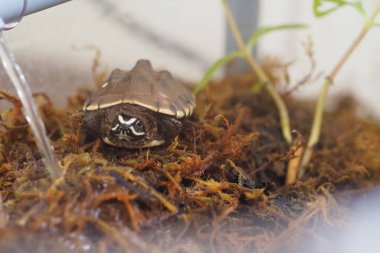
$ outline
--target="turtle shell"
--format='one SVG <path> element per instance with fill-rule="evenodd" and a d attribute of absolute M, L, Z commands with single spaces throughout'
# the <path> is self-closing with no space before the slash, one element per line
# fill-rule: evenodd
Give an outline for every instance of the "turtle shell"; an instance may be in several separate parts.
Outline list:
<path fill-rule="evenodd" d="M 183 86 L 177 81 L 173 77 L 168 71 L 153 71 L 151 64 L 148 60 L 139 60 L 134 68 L 130 71 L 124 71 L 116 68 L 111 74 L 108 80 L 88 99 L 83 108 L 84 111 L 92 111 L 121 104 L 130 104 L 142 106 L 159 113 L 173 116 L 178 119 L 190 116 L 195 106 L 195 99 L 192 93 Z"/>

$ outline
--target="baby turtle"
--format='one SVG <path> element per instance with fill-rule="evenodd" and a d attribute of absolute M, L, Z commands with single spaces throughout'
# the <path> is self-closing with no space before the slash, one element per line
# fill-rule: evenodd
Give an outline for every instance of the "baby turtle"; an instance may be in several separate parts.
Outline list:
<path fill-rule="evenodd" d="M 192 93 L 175 80 L 169 71 L 154 71 L 148 60 L 139 60 L 134 68 L 130 71 L 125 71 L 118 69 L 114 70 L 107 81 L 92 94 L 86 102 L 83 108 L 84 114 L 84 121 L 85 127 L 94 133 L 106 143 L 113 146 L 125 148 L 145 148 L 159 146 L 164 144 L 169 145 L 179 133 L 182 127 L 182 121 L 191 115 L 195 106 L 195 99 Z"/>

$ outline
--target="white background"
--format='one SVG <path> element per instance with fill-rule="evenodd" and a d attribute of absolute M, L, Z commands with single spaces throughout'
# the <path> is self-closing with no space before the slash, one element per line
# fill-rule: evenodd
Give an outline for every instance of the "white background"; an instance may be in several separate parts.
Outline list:
<path fill-rule="evenodd" d="M 224 45 L 226 33 L 222 8 L 219 0 L 166 0 L 162 1 L 146 0 L 77 0 L 25 17 L 19 26 L 5 33 L 6 40 L 24 69 L 34 91 L 45 91 L 55 99 L 59 105 L 64 105 L 67 95 L 74 93 L 77 87 L 91 85 L 93 81 L 91 73 L 91 64 L 95 52 L 86 48 L 93 45 L 101 50 L 103 66 L 111 70 L 115 67 L 130 69 L 139 58 L 149 58 L 155 68 L 166 68 L 179 77 L 197 82 L 210 64 L 224 53 Z M 311 8 L 312 0 L 261 0 L 259 13 L 261 25 L 273 25 L 292 22 L 306 23 L 310 25 L 309 30 L 294 32 L 282 32 L 270 35 L 261 41 L 259 48 L 259 56 L 274 55 L 286 61 L 296 60 L 291 70 L 294 80 L 309 68 L 301 43 L 310 35 L 314 41 L 318 70 L 328 72 L 349 45 L 360 29 L 363 18 L 350 8 L 345 8 L 323 19 L 314 19 Z M 339 74 L 329 96 L 330 101 L 334 101 L 334 95 L 345 93 L 354 93 L 365 107 L 380 117 L 380 29 L 375 29 L 368 34 L 363 43 Z M 303 99 L 317 94 L 322 84 L 321 80 L 311 86 L 306 87 L 296 95 Z M 1 68 L 0 79 L 2 88 L 11 88 Z M 366 0 L 365 3 L 368 10 L 375 1 Z"/>

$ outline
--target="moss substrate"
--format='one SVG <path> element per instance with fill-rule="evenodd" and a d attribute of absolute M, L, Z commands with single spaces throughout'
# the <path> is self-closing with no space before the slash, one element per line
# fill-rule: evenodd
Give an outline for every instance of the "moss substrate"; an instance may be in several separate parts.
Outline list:
<path fill-rule="evenodd" d="M 294 155 L 282 138 L 276 110 L 270 98 L 263 92 L 255 95 L 250 92 L 250 85 L 256 80 L 248 74 L 212 83 L 197 98 L 197 105 L 194 115 L 186 121 L 180 136 L 170 147 L 131 151 L 108 146 L 95 139 L 87 138 L 82 128 L 80 109 L 91 91 L 83 89 L 69 99 L 69 107 L 65 110 L 57 109 L 45 94 L 36 94 L 35 97 L 59 161 L 61 177 L 56 180 L 51 180 L 34 143 L 32 134 L 22 114 L 19 101 L 3 91 L 0 96 L 12 103 L 12 109 L 1 112 L 0 141 L 0 187 L 2 202 L 0 213 L 0 252 L 248 252 L 291 252 L 295 249 L 307 249 L 307 239 L 328 240 L 329 231 L 339 231 L 350 217 L 350 204 L 356 196 L 363 196 L 380 181 L 380 124 L 372 119 L 355 117 L 356 106 L 352 99 L 343 98 L 334 111 L 326 113 L 321 138 L 303 180 L 291 186 L 284 186 L 287 164 Z M 294 137 L 306 139 L 311 124 L 313 104 L 286 98 L 293 129 L 298 130 Z"/>

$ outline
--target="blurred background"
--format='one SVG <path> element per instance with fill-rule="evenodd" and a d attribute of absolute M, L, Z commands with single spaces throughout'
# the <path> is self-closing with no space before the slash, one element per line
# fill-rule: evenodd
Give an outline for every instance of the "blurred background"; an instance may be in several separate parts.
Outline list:
<path fill-rule="evenodd" d="M 194 82 L 198 82 L 206 70 L 215 60 L 234 48 L 234 44 L 226 26 L 221 2 L 217 0 L 167 0 L 163 1 L 145 0 L 134 1 L 120 0 L 75 0 L 47 10 L 24 17 L 18 27 L 5 32 L 5 38 L 24 71 L 34 91 L 44 91 L 54 99 L 59 106 L 65 106 L 67 96 L 75 93 L 77 88 L 94 84 L 91 68 L 96 48 L 100 50 L 102 66 L 110 71 L 116 67 L 127 69 L 131 68 L 139 58 L 149 58 L 156 69 L 167 69 L 180 78 Z M 319 20 L 313 16 L 312 7 L 313 1 L 297 0 L 269 0 L 253 1 L 231 0 L 230 3 L 245 39 L 259 26 L 298 22 L 308 24 L 310 28 L 305 30 L 277 32 L 262 39 L 256 52 L 259 58 L 263 59 L 268 56 L 275 56 L 286 62 L 293 62 L 290 71 L 292 80 L 296 80 L 305 74 L 310 66 L 302 45 L 310 36 L 313 42 L 318 71 L 328 72 L 349 45 L 362 26 L 363 18 L 351 8 L 347 7 Z M 328 98 L 331 103 L 338 94 L 354 94 L 367 112 L 380 118 L 380 82 L 378 46 L 380 42 L 380 29 L 373 29 L 339 74 Z M 323 79 L 320 80 L 297 91 L 296 95 L 303 100 L 315 97 L 321 88 Z M 3 68 L 0 68 L 1 89 L 12 89 L 5 75 Z M 368 12 L 376 1 L 365 0 L 365 5 Z M 245 70 L 240 67 L 233 72 Z"/>
<path fill-rule="evenodd" d="M 44 91 L 52 98 L 56 105 L 65 106 L 68 96 L 75 94 L 79 87 L 94 87 L 94 79 L 91 69 L 97 48 L 101 53 L 101 68 L 107 68 L 109 73 L 113 68 L 131 69 L 140 58 L 150 59 L 155 69 L 169 69 L 176 77 L 197 83 L 209 66 L 217 59 L 236 47 L 226 25 L 220 0 L 164 0 L 160 1 L 150 0 L 74 0 L 47 10 L 25 17 L 17 27 L 5 32 L 5 39 L 25 73 L 33 91 Z M 351 8 L 346 7 L 329 16 L 319 19 L 315 18 L 312 11 L 313 0 L 264 0 L 258 1 L 230 0 L 231 7 L 244 37 L 248 38 L 258 27 L 288 23 L 304 23 L 309 25 L 309 29 L 278 32 L 262 39 L 255 53 L 261 59 L 276 57 L 285 62 L 292 62 L 290 69 L 291 80 L 295 82 L 307 72 L 310 66 L 303 44 L 310 38 L 313 42 L 318 72 L 327 73 L 338 60 L 360 30 L 364 19 Z M 356 97 L 362 106 L 361 114 L 371 114 L 380 119 L 380 55 L 379 51 L 380 39 L 380 29 L 373 29 L 354 53 L 337 77 L 328 97 L 329 104 L 333 104 L 337 96 L 350 94 Z M 327 248 L 332 252 L 379 252 L 377 236 L 380 228 L 378 199 L 380 190 L 378 188 L 374 195 L 364 203 L 359 199 L 355 205 L 352 229 L 332 236 L 336 242 Z M 294 94 L 301 99 L 312 99 L 318 96 L 323 80 L 319 80 L 299 90 Z M 4 70 L 0 66 L 0 89 L 13 90 Z M 364 0 L 366 8 L 370 12 L 376 0 Z M 238 73 L 247 69 L 237 63 L 236 68 L 226 72 Z M 313 245 L 316 250 L 311 252 L 328 252 L 319 245 Z M 6 103 L 0 101 L 0 108 L 4 107 Z M 222 77 L 223 73 L 219 72 L 216 78 Z"/>

